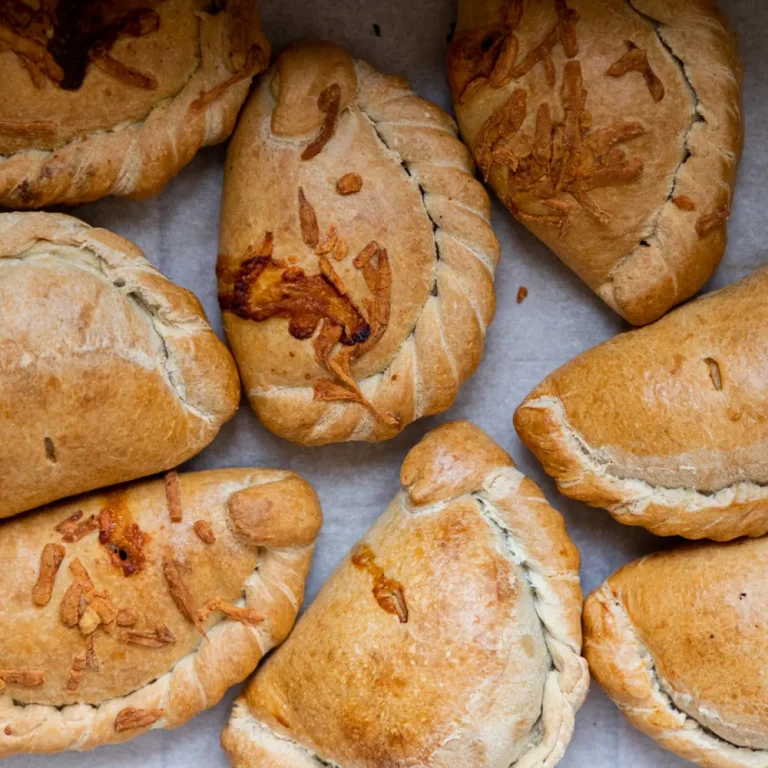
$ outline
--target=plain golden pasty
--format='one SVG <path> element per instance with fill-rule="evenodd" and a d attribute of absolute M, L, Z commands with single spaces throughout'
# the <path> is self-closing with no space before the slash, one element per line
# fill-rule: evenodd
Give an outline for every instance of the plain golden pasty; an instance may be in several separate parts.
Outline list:
<path fill-rule="evenodd" d="M 295 620 L 321 519 L 320 505 L 312 488 L 293 473 L 279 470 L 231 469 L 168 476 L 96 493 L 0 524 L 0 588 L 5 596 L 0 617 L 0 758 L 21 752 L 43 753 L 87 749 L 132 738 L 151 728 L 175 728 L 218 701 L 228 688 L 246 678 L 266 652 L 284 639 Z"/>
<path fill-rule="evenodd" d="M 72 217 L 40 213 L 0 214 L 0 505 L 0 519 L 64 497 L 167 470 L 198 453 L 211 442 L 239 405 L 240 387 L 234 362 L 207 322 L 198 299 L 157 272 L 134 244 L 103 229 L 95 229 Z"/>
<path fill-rule="evenodd" d="M 765 674 L 768 634 L 765 617 L 768 610 L 768 539 L 746 539 L 728 544 L 700 543 L 643 558 L 614 574 L 585 601 L 584 644 L 592 675 L 631 722 L 670 751 L 707 768 L 763 768 L 768 762 L 768 681 Z"/>
<path fill-rule="evenodd" d="M 607 510 L 621 523 L 644 526 L 655 534 L 726 540 L 745 535 L 758 536 L 768 532 L 768 429 L 765 418 L 768 398 L 768 268 L 762 268 L 733 285 L 686 304 L 650 326 L 618 336 L 582 354 L 551 374 L 527 396 L 515 414 L 515 426 L 521 439 L 540 460 L 563 494 Z"/>
<path fill-rule="evenodd" d="M 454 422 L 430 432 L 407 456 L 401 471 L 402 488 L 389 507 L 333 574 L 285 644 L 267 661 L 238 700 L 222 740 L 235 768 L 315 768 L 318 764 L 349 768 L 380 768 L 385 765 L 430 768 L 544 768 L 561 760 L 573 732 L 574 716 L 587 692 L 588 674 L 581 652 L 581 594 L 578 575 L 579 557 L 559 514 L 549 506 L 539 488 L 516 469 L 510 457 L 484 433 L 467 422 Z"/>

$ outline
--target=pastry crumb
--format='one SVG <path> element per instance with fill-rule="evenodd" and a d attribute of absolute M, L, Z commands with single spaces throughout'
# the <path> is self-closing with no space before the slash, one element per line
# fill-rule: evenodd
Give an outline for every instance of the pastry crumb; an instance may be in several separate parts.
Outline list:
<path fill-rule="evenodd" d="M 55 445 L 53 441 L 50 437 L 45 437 L 44 442 L 44 447 L 47 459 L 52 463 L 57 463 L 57 458 Z"/>
<path fill-rule="evenodd" d="M 517 295 L 516 300 L 517 304 L 521 304 L 528 296 L 528 290 L 526 286 L 520 286 Z"/>

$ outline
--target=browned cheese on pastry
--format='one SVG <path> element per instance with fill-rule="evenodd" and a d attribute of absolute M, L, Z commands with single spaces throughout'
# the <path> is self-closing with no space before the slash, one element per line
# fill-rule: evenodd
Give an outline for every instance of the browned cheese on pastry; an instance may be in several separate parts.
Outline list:
<path fill-rule="evenodd" d="M 695 293 L 706 281 L 722 259 L 726 243 L 726 229 L 743 138 L 741 71 L 735 39 L 712 0 L 460 0 L 458 23 L 448 57 L 448 76 L 460 128 L 483 174 L 507 208 L 614 310 L 635 325 L 647 324 Z"/>
<path fill-rule="evenodd" d="M 593 676 L 632 724 L 678 755 L 708 768 L 760 768 L 768 764 L 768 679 L 764 671 L 768 650 L 768 539 L 763 537 L 724 544 L 700 543 L 653 555 L 629 565 L 612 576 L 586 600 L 584 611 L 584 648 Z"/>
<path fill-rule="evenodd" d="M 607 510 L 621 523 L 643 526 L 656 534 L 727 540 L 746 535 L 761 536 L 768 529 L 768 270 L 764 267 L 732 285 L 683 306 L 651 326 L 618 336 L 580 355 L 550 375 L 526 397 L 514 416 L 518 435 L 542 463 L 563 494 Z"/>
<path fill-rule="evenodd" d="M 462 383 L 476 370 L 495 307 L 493 277 L 501 253 L 490 223 L 490 202 L 482 186 L 473 178 L 473 163 L 450 118 L 436 106 L 416 96 L 405 81 L 380 74 L 331 42 L 289 46 L 266 75 L 246 107 L 229 150 L 225 174 L 218 273 L 223 322 L 251 404 L 267 429 L 303 445 L 355 440 L 378 441 L 393 437 L 415 419 L 449 409 Z"/>
<path fill-rule="evenodd" d="M 194 156 L 200 147 L 221 142 L 230 136 L 238 113 L 247 95 L 251 78 L 269 64 L 270 47 L 261 30 L 257 0 L 2 0 L 0 8 L 0 206 L 17 209 L 33 209 L 58 204 L 78 204 L 109 195 L 143 198 L 158 193 Z"/>
<path fill-rule="evenodd" d="M 72 217 L 43 213 L 0 214 L 0 468 L 0 519 L 70 495 L 160 472 L 183 462 L 206 447 L 238 407 L 240 392 L 236 369 L 230 354 L 214 334 L 195 295 L 175 285 L 153 268 L 134 244 L 102 229 L 95 229 Z M 63 531 L 73 543 L 94 529 L 95 522 L 86 515 L 68 522 Z"/>
<path fill-rule="evenodd" d="M 286 638 L 303 598 L 304 585 L 321 519 L 320 505 L 312 488 L 294 473 L 279 470 L 231 469 L 178 475 L 186 514 L 179 524 L 168 519 L 163 479 L 143 481 L 42 508 L 35 513 L 0 523 L 0 589 L 5 596 L 0 618 L 0 759 L 18 753 L 50 753 L 65 750 L 83 750 L 128 739 L 150 728 L 175 728 L 218 702 L 226 690 L 250 674 L 266 652 Z M 74 543 L 59 531 L 60 524 L 78 514 L 99 519 L 99 527 Z M 48 576 L 48 601 L 37 600 L 42 559 L 53 546 L 62 551 L 64 561 Z M 215 542 L 201 542 L 193 523 L 203 521 L 215 532 Z"/>
<path fill-rule="evenodd" d="M 575 715 L 588 690 L 588 671 L 581 653 L 581 597 L 578 553 L 567 535 L 562 517 L 548 504 L 538 487 L 516 469 L 510 457 L 482 431 L 468 422 L 453 422 L 431 431 L 407 456 L 401 471 L 402 488 L 384 514 L 335 571 L 286 642 L 259 671 L 237 702 L 221 742 L 236 768 L 315 768 L 318 764 L 347 768 L 470 766 L 474 768 L 551 767 L 562 758 L 572 735 Z"/>

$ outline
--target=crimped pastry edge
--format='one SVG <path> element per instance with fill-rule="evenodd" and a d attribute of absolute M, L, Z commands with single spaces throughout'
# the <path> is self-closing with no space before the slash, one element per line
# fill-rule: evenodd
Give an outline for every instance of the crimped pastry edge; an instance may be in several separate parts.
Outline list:
<path fill-rule="evenodd" d="M 757 483 L 741 482 L 729 485 L 713 493 L 703 493 L 694 488 L 659 486 L 640 479 L 619 477 L 606 471 L 594 448 L 568 423 L 562 401 L 554 395 L 543 395 L 524 402 L 516 411 L 514 421 L 519 437 L 534 453 L 554 479 L 561 493 L 595 507 L 605 508 L 617 521 L 630 526 L 640 526 L 658 535 L 676 535 L 691 539 L 706 538 L 719 541 L 727 541 L 742 536 L 760 536 L 768 531 L 768 487 Z M 546 430 L 529 424 L 530 411 L 546 423 Z M 545 441 L 553 445 L 553 449 L 541 445 Z"/>

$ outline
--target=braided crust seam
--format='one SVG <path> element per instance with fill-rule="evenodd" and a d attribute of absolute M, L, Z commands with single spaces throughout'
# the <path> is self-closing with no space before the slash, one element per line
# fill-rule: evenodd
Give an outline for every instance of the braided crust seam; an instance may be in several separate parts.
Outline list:
<path fill-rule="evenodd" d="M 249 390 L 248 395 L 258 413 L 269 409 L 271 404 L 288 403 L 302 411 L 317 413 L 314 425 L 301 441 L 310 444 L 355 440 L 376 441 L 392 438 L 415 419 L 446 411 L 454 402 L 461 384 L 473 374 L 480 361 L 486 332 L 495 312 L 493 280 L 501 249 L 490 225 L 490 200 L 474 177 L 474 167 L 468 152 L 458 139 L 454 121 L 433 104 L 415 95 L 404 80 L 380 74 L 364 62 L 355 62 L 359 87 L 354 106 L 367 117 L 392 160 L 401 162 L 422 192 L 424 208 L 435 229 L 435 293 L 428 298 L 414 327 L 384 370 L 357 382 L 365 398 L 378 408 L 399 415 L 399 425 L 382 423 L 357 403 L 317 403 L 312 387 L 275 387 Z"/>

